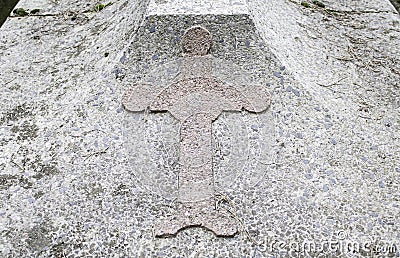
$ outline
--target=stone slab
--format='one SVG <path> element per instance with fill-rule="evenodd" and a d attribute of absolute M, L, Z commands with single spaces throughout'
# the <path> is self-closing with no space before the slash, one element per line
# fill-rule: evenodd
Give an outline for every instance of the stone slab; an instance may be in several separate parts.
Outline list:
<path fill-rule="evenodd" d="M 245 0 L 196 0 L 192 1 L 178 0 L 150 0 L 147 16 L 156 15 L 194 15 L 192 14 L 201 15 L 211 14 L 216 15 L 227 15 L 244 14 L 248 14 L 249 10 L 247 4 Z"/>
<path fill-rule="evenodd" d="M 149 16 L 144 20 L 148 2 L 136 1 L 118 1 L 102 11 L 90 14 L 77 12 L 75 16 L 9 18 L 0 30 L 0 81 L 3 86 L 0 97 L 0 256 L 13 257 L 114 256 L 219 257 L 325 256 L 337 257 L 347 250 L 328 249 L 314 252 L 295 248 L 295 244 L 322 243 L 360 244 L 365 247 L 347 256 L 397 255 L 400 238 L 399 223 L 400 162 L 399 71 L 399 15 L 385 10 L 388 1 L 359 2 L 358 11 L 330 13 L 318 8 L 307 8 L 289 1 L 252 1 L 248 3 L 251 15 L 194 17 L 189 15 Z M 271 107 L 276 155 L 272 164 L 267 160 L 258 168 L 246 161 L 248 148 L 236 149 L 231 146 L 253 146 L 254 154 L 261 153 L 265 138 L 257 145 L 257 137 L 271 134 L 253 123 L 247 115 L 224 114 L 215 124 L 215 156 L 219 157 L 220 189 L 231 189 L 221 194 L 219 204 L 236 215 L 241 233 L 233 238 L 219 238 L 201 228 L 190 228 L 173 238 L 157 239 L 153 237 L 153 223 L 174 210 L 173 186 L 160 189 L 153 188 L 151 182 L 173 182 L 176 157 L 177 125 L 174 119 L 165 114 L 143 114 L 126 117 L 122 111 L 121 98 L 126 85 L 154 76 L 152 69 L 156 66 L 179 63 L 180 49 L 178 44 L 181 31 L 192 25 L 207 25 L 216 37 L 215 57 L 249 70 L 255 79 L 269 86 L 273 99 Z M 138 173 L 129 173 L 133 166 L 126 156 L 127 135 L 133 138 Z M 152 160 L 158 160 L 151 169 L 159 172 L 145 182 L 142 178 Z M 244 171 L 232 177 L 231 167 L 242 167 L 246 164 Z M 261 37 L 254 37 L 250 20 Z M 73 1 L 65 1 L 65 5 L 73 11 Z M 371 5 L 381 6 L 378 11 L 370 12 Z M 135 56 L 135 47 L 139 47 L 141 60 Z M 162 181 L 162 171 L 170 181 Z M 256 170 L 257 178 L 249 177 Z M 165 78 L 170 70 L 164 68 Z"/>

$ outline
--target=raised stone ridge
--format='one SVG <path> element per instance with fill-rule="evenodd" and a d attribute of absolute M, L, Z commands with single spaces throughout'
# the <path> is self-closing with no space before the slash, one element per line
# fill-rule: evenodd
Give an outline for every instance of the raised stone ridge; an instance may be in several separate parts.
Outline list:
<path fill-rule="evenodd" d="M 192 1 L 178 0 L 151 0 L 149 6 L 147 15 L 187 15 L 194 14 L 203 15 L 207 14 L 222 15 L 249 14 L 249 10 L 247 4 L 245 0 L 196 0 Z"/>

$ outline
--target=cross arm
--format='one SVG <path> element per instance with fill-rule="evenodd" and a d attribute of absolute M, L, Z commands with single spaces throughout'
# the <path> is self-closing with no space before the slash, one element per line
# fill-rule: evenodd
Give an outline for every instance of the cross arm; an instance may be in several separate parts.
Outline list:
<path fill-rule="evenodd" d="M 266 110 L 270 107 L 271 98 L 268 89 L 261 85 L 232 85 L 223 81 L 216 77 L 206 78 L 199 77 L 197 78 L 192 78 L 179 80 L 165 88 L 157 94 L 149 107 L 152 110 L 159 110 L 180 111 L 177 113 L 183 113 L 192 112 L 195 110 L 210 113 L 220 114 L 216 110 L 225 111 L 240 111 L 244 109 L 250 112 L 261 112 Z M 186 109 L 191 106 L 193 109 Z M 186 108 L 177 108 L 183 106 Z"/>
<path fill-rule="evenodd" d="M 144 83 L 140 83 L 132 86 L 125 92 L 122 98 L 122 104 L 125 109 L 130 111 L 137 112 L 143 111 L 146 110 L 154 99 L 157 94 L 157 93 L 152 86 L 152 85 Z"/>
<path fill-rule="evenodd" d="M 268 89 L 264 86 L 255 84 L 255 85 L 236 86 L 236 87 L 243 95 L 246 99 L 248 104 L 244 107 L 247 111 L 259 113 L 264 111 L 268 109 L 271 104 L 271 96 Z"/>

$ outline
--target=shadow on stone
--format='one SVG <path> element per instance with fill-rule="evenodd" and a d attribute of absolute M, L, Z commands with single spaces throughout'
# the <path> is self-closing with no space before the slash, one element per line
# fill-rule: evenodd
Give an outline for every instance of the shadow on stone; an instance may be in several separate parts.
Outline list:
<path fill-rule="evenodd" d="M 0 27 L 1 27 L 11 12 L 18 2 L 18 0 L 0 0 Z"/>

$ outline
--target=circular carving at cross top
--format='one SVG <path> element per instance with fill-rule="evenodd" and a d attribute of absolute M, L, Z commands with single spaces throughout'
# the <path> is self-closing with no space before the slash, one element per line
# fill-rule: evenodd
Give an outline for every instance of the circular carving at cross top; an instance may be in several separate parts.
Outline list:
<path fill-rule="evenodd" d="M 186 31 L 183 37 L 181 42 L 184 55 L 189 56 L 203 56 L 208 54 L 211 48 L 212 41 L 212 37 L 209 31 L 202 27 L 198 26 L 194 26 Z"/>

